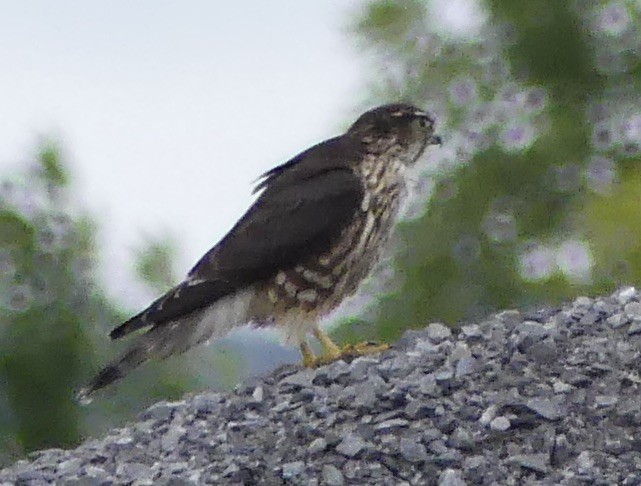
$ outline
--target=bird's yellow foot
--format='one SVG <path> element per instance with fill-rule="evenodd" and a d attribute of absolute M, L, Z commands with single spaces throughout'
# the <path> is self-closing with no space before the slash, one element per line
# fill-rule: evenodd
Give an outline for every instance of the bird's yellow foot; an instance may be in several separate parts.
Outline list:
<path fill-rule="evenodd" d="M 341 349 L 323 332 L 319 329 L 315 329 L 313 334 L 319 342 L 322 348 L 321 356 L 315 357 L 309 345 L 305 342 L 300 345 L 303 366 L 312 368 L 328 364 L 339 359 L 350 361 L 360 356 L 381 352 L 388 349 L 390 345 L 371 342 L 366 342 L 345 346 Z"/>
<path fill-rule="evenodd" d="M 368 341 L 355 344 L 349 344 L 343 347 L 341 353 L 341 357 L 346 358 L 350 360 L 355 358 L 361 356 L 378 353 L 389 349 L 389 344 Z"/>

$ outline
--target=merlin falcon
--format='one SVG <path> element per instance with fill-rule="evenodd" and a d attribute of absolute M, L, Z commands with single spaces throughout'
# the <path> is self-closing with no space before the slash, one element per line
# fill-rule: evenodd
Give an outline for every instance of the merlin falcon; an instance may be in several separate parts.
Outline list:
<path fill-rule="evenodd" d="M 255 202 L 226 236 L 200 259 L 183 281 L 152 303 L 149 307 L 114 329 L 110 334 L 113 340 L 142 329 L 148 330 L 136 337 L 124 354 L 106 366 L 77 396 L 85 401 L 96 391 L 123 377 L 131 370 L 152 357 L 163 358 L 183 352 L 200 343 L 222 337 L 233 328 L 250 322 L 258 326 L 273 325 L 282 329 L 288 342 L 299 346 L 305 366 L 315 366 L 341 358 L 375 351 L 385 348 L 368 343 L 340 349 L 319 327 L 318 321 L 356 291 L 375 265 L 391 232 L 402 202 L 408 191 L 407 170 L 415 164 L 428 145 L 440 144 L 440 137 L 434 133 L 435 120 L 432 115 L 411 105 L 398 103 L 381 106 L 362 114 L 345 133 L 314 146 L 262 175 L 254 192 L 260 193 Z M 310 334 L 319 342 L 322 352 L 316 357 L 307 341 Z"/>

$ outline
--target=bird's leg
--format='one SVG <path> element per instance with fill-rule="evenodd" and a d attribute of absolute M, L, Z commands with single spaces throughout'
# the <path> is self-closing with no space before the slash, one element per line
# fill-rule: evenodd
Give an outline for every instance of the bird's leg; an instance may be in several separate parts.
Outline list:
<path fill-rule="evenodd" d="M 309 344 L 305 341 L 302 341 L 299 346 L 302 356 L 302 365 L 308 368 L 312 368 L 317 366 L 317 359 L 314 355 L 312 350 Z"/>
<path fill-rule="evenodd" d="M 319 358 L 320 364 L 325 364 L 337 360 L 342 356 L 342 352 L 340 348 L 334 343 L 328 335 L 319 328 L 315 327 L 313 331 L 314 336 L 319 342 L 322 348 L 322 353 Z"/>
<path fill-rule="evenodd" d="M 299 346 L 302 356 L 302 363 L 304 367 L 312 368 L 327 364 L 342 358 L 342 351 L 329 337 L 329 336 L 318 328 L 314 328 L 313 333 L 314 337 L 319 341 L 322 349 L 321 355 L 317 357 L 314 354 L 309 344 L 304 340 Z"/>

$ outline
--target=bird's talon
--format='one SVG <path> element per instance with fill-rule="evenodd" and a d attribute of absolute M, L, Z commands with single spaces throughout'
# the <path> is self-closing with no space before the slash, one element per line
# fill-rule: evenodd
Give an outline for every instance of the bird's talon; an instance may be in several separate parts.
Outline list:
<path fill-rule="evenodd" d="M 306 368 L 315 368 L 318 366 L 317 359 L 313 357 L 311 359 L 309 358 L 303 357 L 302 362 L 302 366 Z"/>
<path fill-rule="evenodd" d="M 303 357 L 302 363 L 304 367 L 311 368 L 317 368 L 341 359 L 347 362 L 350 362 L 358 357 L 381 352 L 391 348 L 388 344 L 369 341 L 359 343 L 346 345 L 336 353 L 331 353 L 325 352 L 319 356 L 314 356 L 307 346 L 301 346 Z"/>
<path fill-rule="evenodd" d="M 389 349 L 390 345 L 383 343 L 379 343 L 371 341 L 368 341 L 360 343 L 347 345 L 342 349 L 342 357 L 352 359 L 361 356 L 378 353 Z"/>

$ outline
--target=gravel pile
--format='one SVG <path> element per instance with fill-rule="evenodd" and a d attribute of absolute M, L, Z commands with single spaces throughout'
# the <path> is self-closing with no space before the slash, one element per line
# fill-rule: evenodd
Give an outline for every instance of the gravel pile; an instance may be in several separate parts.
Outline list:
<path fill-rule="evenodd" d="M 0 484 L 105 484 L 164 485 L 210 484 L 323 485 L 363 484 L 384 485 L 464 485 L 641 484 L 641 410 L 639 365 L 641 350 L 641 296 L 635 288 L 623 288 L 610 297 L 578 298 L 569 306 L 532 313 L 505 311 L 476 324 L 465 325 L 454 332 L 440 324 L 432 324 L 422 331 L 407 333 L 394 349 L 377 356 L 359 358 L 350 363 L 340 361 L 313 371 L 290 366 L 239 387 L 234 393 L 206 393 L 173 403 L 160 402 L 141 414 L 138 421 L 99 440 L 90 440 L 74 450 L 47 450 L 0 472 Z"/>

